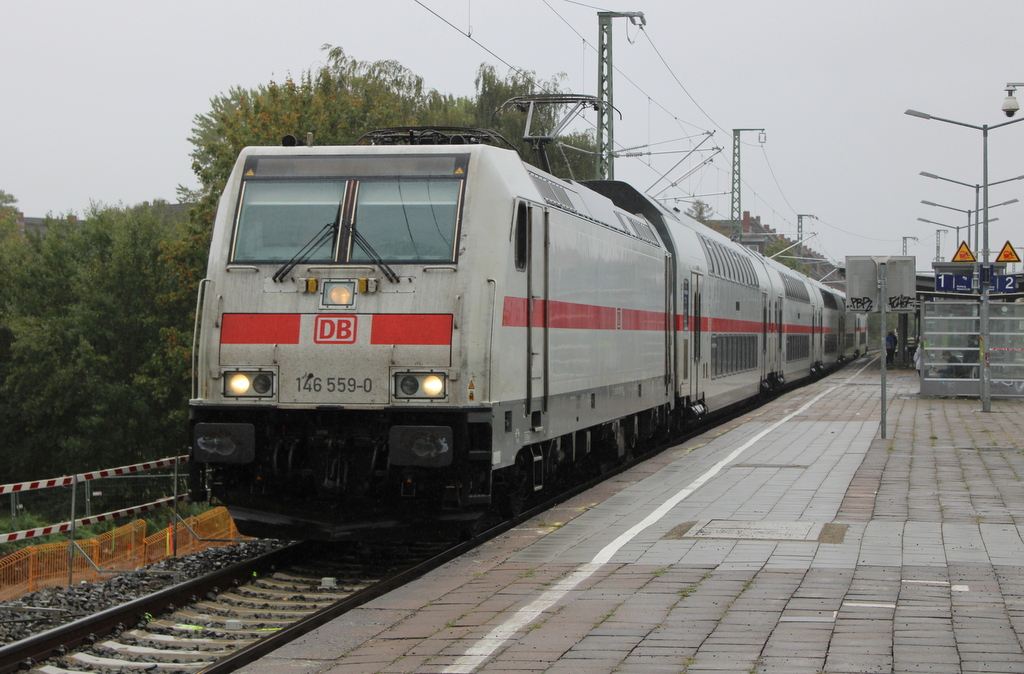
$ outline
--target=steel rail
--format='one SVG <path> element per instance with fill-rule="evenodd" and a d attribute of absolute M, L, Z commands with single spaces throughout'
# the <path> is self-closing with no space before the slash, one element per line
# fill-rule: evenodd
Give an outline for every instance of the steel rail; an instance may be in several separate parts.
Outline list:
<path fill-rule="evenodd" d="M 293 558 L 300 559 L 307 544 L 299 543 L 241 562 L 214 573 L 173 586 L 84 618 L 0 647 L 0 674 L 7 674 L 23 669 L 135 624 L 148 615 L 160 615 L 171 605 L 179 607 L 214 590 L 225 590 L 236 580 L 241 581 L 252 577 L 253 573 L 275 566 L 289 564 Z"/>

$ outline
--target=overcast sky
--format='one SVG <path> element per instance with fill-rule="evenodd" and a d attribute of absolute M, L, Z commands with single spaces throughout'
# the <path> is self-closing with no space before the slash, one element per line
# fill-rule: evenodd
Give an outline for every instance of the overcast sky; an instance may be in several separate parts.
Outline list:
<path fill-rule="evenodd" d="M 975 189 L 919 176 L 924 171 L 973 185 L 982 182 L 982 131 L 906 116 L 908 107 L 979 127 L 1008 121 L 1000 110 L 1007 82 L 1024 82 L 1024 3 L 1020 0 L 630 0 L 614 4 L 542 0 L 357 0 L 285 2 L 219 0 L 215 2 L 4 2 L 0 4 L 6 30 L 0 45 L 0 128 L 5 136 L 0 154 L 0 189 L 14 196 L 26 216 L 85 212 L 90 203 L 133 205 L 154 198 L 175 201 L 177 185 L 195 186 L 188 141 L 195 116 L 210 111 L 210 100 L 236 86 L 250 88 L 319 66 L 324 43 L 339 46 L 358 61 L 397 60 L 440 92 L 472 97 L 475 73 L 482 62 L 495 65 L 504 76 L 509 65 L 534 72 L 543 80 L 564 72 L 564 86 L 575 93 L 596 94 L 597 10 L 642 11 L 647 21 L 643 31 L 622 18 L 614 23 L 616 143 L 625 148 L 653 144 L 658 155 L 616 160 L 616 176 L 646 191 L 708 130 L 716 133 L 702 148 L 722 147 L 712 162 L 660 196 L 701 195 L 724 218 L 730 213 L 729 185 L 733 128 L 765 128 L 765 144 L 754 131 L 742 135 L 742 207 L 778 230 L 795 237 L 797 213 L 818 216 L 805 221 L 805 231 L 818 234 L 808 244 L 833 261 L 848 255 L 901 254 L 904 236 L 921 270 L 935 257 L 935 226 L 917 221 L 919 217 L 955 226 L 967 224 L 967 214 L 919 203 L 924 199 L 965 211 L 974 207 Z M 1024 175 L 1024 125 L 990 131 L 989 178 L 993 182 Z M 993 256 L 1007 239 L 1024 249 L 1024 202 L 992 209 L 990 235 Z M 1024 197 L 1024 180 L 991 187 L 991 204 Z M 667 175 L 669 183 L 712 154 L 699 152 Z M 954 254 L 953 231 L 941 242 L 944 259 Z"/>

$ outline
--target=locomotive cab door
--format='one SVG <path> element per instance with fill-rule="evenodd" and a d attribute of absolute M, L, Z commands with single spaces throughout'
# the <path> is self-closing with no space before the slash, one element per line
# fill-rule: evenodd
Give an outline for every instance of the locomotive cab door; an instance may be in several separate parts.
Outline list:
<path fill-rule="evenodd" d="M 549 211 L 545 208 L 527 207 L 527 276 L 526 411 L 532 430 L 542 430 L 548 405 L 549 363 L 548 354 L 549 296 Z"/>

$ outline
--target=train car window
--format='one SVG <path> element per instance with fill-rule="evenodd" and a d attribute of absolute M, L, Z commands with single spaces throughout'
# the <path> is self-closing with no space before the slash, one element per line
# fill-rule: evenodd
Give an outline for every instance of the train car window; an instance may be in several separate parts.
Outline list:
<path fill-rule="evenodd" d="M 710 248 L 711 252 L 711 255 L 715 262 L 715 269 L 714 274 L 720 277 L 725 278 L 727 274 L 727 271 L 724 260 L 721 254 L 720 247 L 715 242 L 711 242 Z"/>
<path fill-rule="evenodd" d="M 514 232 L 514 260 L 516 271 L 525 271 L 527 265 L 529 234 L 529 209 L 525 203 L 520 202 L 518 206 Z"/>
<path fill-rule="evenodd" d="M 750 259 L 744 256 L 743 261 L 746 272 L 746 276 L 748 280 L 748 285 L 754 288 L 759 288 L 759 284 L 757 276 L 752 263 Z"/>
<path fill-rule="evenodd" d="M 740 283 L 739 262 L 738 255 L 732 249 L 725 249 L 728 258 L 730 271 L 730 279 L 735 282 Z"/>
<path fill-rule="evenodd" d="M 786 362 L 808 358 L 810 355 L 810 335 L 794 335 L 790 334 L 786 336 Z"/>
<path fill-rule="evenodd" d="M 826 307 L 832 309 L 836 310 L 839 308 L 838 303 L 834 294 L 830 292 L 823 289 L 819 289 L 822 296 L 823 302 Z"/>
<path fill-rule="evenodd" d="M 708 273 L 713 275 L 717 273 L 716 270 L 713 257 L 710 250 L 710 242 L 703 237 L 698 237 L 704 250 L 705 256 L 708 266 Z"/>
<path fill-rule="evenodd" d="M 243 188 L 231 259 L 236 262 L 268 262 L 289 260 L 306 244 L 317 238 L 317 234 L 327 224 L 336 220 L 340 205 L 344 200 L 348 183 L 344 181 L 324 181 L 308 182 L 272 181 L 246 181 Z M 327 238 L 304 258 L 309 262 L 333 262 L 336 242 Z"/>
<path fill-rule="evenodd" d="M 462 183 L 458 180 L 436 179 L 414 180 L 394 179 L 390 180 L 365 180 L 360 182 L 353 226 L 384 261 L 403 262 L 449 262 L 454 260 L 456 232 Z M 371 261 L 369 253 L 360 246 L 352 246 L 349 261 Z"/>
<path fill-rule="evenodd" d="M 791 299 L 809 303 L 810 297 L 805 284 L 800 280 L 785 274 L 780 274 L 783 281 L 786 297 Z"/>
<path fill-rule="evenodd" d="M 724 267 L 716 245 L 713 241 L 708 241 L 708 249 L 709 257 L 714 263 L 711 271 L 712 275 L 719 276 L 724 276 Z"/>

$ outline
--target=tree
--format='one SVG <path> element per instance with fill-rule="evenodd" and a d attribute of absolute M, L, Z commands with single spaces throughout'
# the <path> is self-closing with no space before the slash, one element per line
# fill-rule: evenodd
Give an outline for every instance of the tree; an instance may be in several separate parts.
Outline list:
<path fill-rule="evenodd" d="M 696 199 L 684 213 L 688 216 L 702 223 L 707 224 L 714 212 L 712 208 L 706 203 L 699 199 Z"/>
<path fill-rule="evenodd" d="M 0 190 L 0 278 L 10 279 L 14 265 L 20 257 L 24 242 L 24 238 L 19 231 L 17 221 L 18 212 L 14 205 L 18 202 L 12 195 Z M 0 384 L 5 380 L 8 371 L 14 337 L 5 319 L 10 313 L 12 295 L 10 282 L 0 283 Z M 17 406 L 13 401 L 0 397 L 0 418 L 5 410 Z"/>
<path fill-rule="evenodd" d="M 17 200 L 11 195 L 0 189 L 0 241 L 16 231 L 17 225 L 18 211 L 15 207 Z"/>
<path fill-rule="evenodd" d="M 24 241 L 13 256 L 11 246 L 5 245 L 1 259 L 6 273 L 2 327 L 10 337 L 0 391 L 0 445 L 5 446 L 5 460 L 0 468 L 0 482 L 45 477 L 147 459 L 180 451 L 183 444 L 188 380 L 167 368 L 163 345 L 165 328 L 181 322 L 176 308 L 162 301 L 175 281 L 163 260 L 166 242 L 175 238 L 180 217 L 165 202 L 128 208 L 92 206 L 84 220 L 47 218 L 47 235 Z"/>
<path fill-rule="evenodd" d="M 766 247 L 765 254 L 768 258 L 777 255 L 774 259 L 780 263 L 797 271 L 803 274 L 807 273 L 806 266 L 803 262 L 793 257 L 795 250 L 794 243 L 784 237 L 780 237 Z"/>

